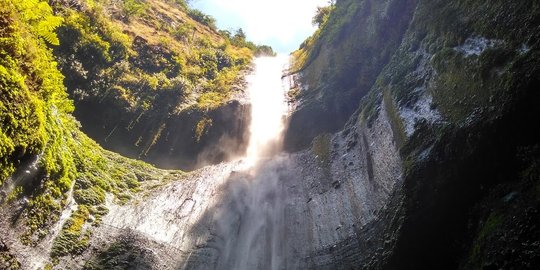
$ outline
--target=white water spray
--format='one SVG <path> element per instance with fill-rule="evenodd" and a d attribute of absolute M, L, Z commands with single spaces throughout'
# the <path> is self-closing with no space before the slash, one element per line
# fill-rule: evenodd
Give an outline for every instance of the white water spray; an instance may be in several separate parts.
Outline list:
<path fill-rule="evenodd" d="M 284 195 L 281 179 L 282 167 L 278 165 L 280 157 L 275 157 L 281 149 L 282 135 L 285 128 L 284 118 L 287 111 L 287 105 L 285 96 L 288 89 L 282 79 L 283 71 L 288 63 L 286 56 L 259 58 L 255 60 L 255 71 L 248 79 L 249 85 L 248 89 L 252 107 L 250 134 L 250 140 L 245 160 L 249 174 L 240 173 L 232 176 L 226 187 L 226 198 L 217 214 L 218 234 L 223 237 L 222 252 L 216 269 L 231 269 L 240 270 L 263 269 L 280 269 L 284 255 L 282 247 L 285 241 L 283 234 L 284 228 Z"/>
<path fill-rule="evenodd" d="M 250 135 L 250 139 L 247 151 L 246 162 L 250 165 L 252 165 L 262 158 L 268 157 L 276 154 L 281 150 L 282 134 L 285 128 L 284 117 L 287 112 L 286 93 L 288 89 L 281 78 L 284 70 L 288 63 L 288 56 L 278 56 L 276 57 L 263 57 L 255 59 L 255 72 L 247 78 L 249 84 L 248 91 L 252 107 L 251 116 Z"/>
<path fill-rule="evenodd" d="M 179 250 L 193 252 L 182 259 L 182 269 L 251 270 L 275 270 L 284 269 L 285 258 L 290 255 L 285 253 L 286 238 L 285 215 L 285 204 L 287 195 L 284 183 L 290 173 L 287 166 L 286 157 L 280 155 L 282 136 L 285 128 L 284 117 L 287 112 L 286 94 L 287 86 L 282 80 L 283 70 L 286 68 L 288 57 L 259 58 L 255 60 L 255 70 L 247 79 L 249 83 L 248 92 L 252 105 L 249 148 L 243 161 L 238 161 L 208 167 L 191 176 L 191 180 L 177 181 L 167 188 L 155 192 L 151 200 L 128 206 L 120 206 L 109 203 L 108 207 L 110 211 L 102 223 L 110 228 L 131 229 L 161 243 L 165 243 Z"/>

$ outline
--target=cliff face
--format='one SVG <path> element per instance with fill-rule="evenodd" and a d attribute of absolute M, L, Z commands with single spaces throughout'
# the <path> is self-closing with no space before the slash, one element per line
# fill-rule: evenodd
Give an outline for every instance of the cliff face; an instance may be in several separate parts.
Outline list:
<path fill-rule="evenodd" d="M 115 200 L 127 201 L 139 188 L 141 182 L 159 179 L 168 174 L 144 163 L 128 159 L 103 149 L 79 130 L 79 125 L 72 115 L 73 103 L 69 100 L 63 84 L 64 78 L 58 69 L 51 50 L 47 46 L 59 43 L 54 31 L 62 22 L 62 18 L 54 15 L 52 8 L 44 1 L 15 1 L 1 0 L 0 5 L 0 205 L 0 269 L 35 269 L 44 267 L 55 257 L 78 252 L 86 248 L 91 234 L 91 224 L 96 224 L 107 211 L 104 205 L 106 193 L 110 193 Z"/>
<path fill-rule="evenodd" d="M 108 204 L 109 213 L 95 232 L 90 244 L 91 248 L 82 253 L 82 259 L 64 259 L 61 268 L 107 269 L 115 260 L 132 255 L 139 258 L 137 269 L 265 269 L 273 267 L 288 269 L 349 269 L 358 265 L 384 244 L 384 240 L 368 229 L 385 210 L 397 187 L 402 183 L 402 165 L 393 137 L 389 120 L 383 111 L 370 128 L 353 121 L 344 132 L 319 137 L 311 150 L 289 155 L 278 156 L 249 171 L 245 171 L 241 162 L 207 167 L 165 185 L 141 194 L 144 199 L 129 205 Z M 149 256 L 133 255 L 142 253 L 138 249 Z M 134 261 L 125 263 L 134 267 Z"/>
<path fill-rule="evenodd" d="M 50 261 L 48 266 L 60 269 L 264 269 L 272 268 L 299 269 L 539 269 L 540 150 L 536 125 L 540 111 L 540 3 L 527 1 L 396 1 L 340 0 L 321 30 L 295 55 L 307 57 L 299 60 L 297 108 L 292 114 L 287 146 L 291 149 L 305 149 L 267 160 L 255 169 L 246 171 L 242 163 L 227 163 L 206 167 L 188 174 L 159 171 L 147 165 L 127 160 L 101 149 L 78 131 L 67 106 L 61 111 L 45 110 L 47 130 L 57 130 L 61 122 L 70 123 L 71 133 L 48 137 L 54 150 L 68 149 L 55 161 L 39 140 L 20 143 L 4 152 L 1 161 L 11 167 L 1 175 L 11 175 L 2 185 L 6 200 L 0 214 L 9 218 L 0 221 L 0 265 L 15 268 L 34 269 Z M 9 20 L 26 23 L 16 12 L 1 10 L 0 26 Z M 7 43 L 0 47 L 12 59 L 26 59 Z M 1 62 L 12 71 L 33 74 L 13 63 Z M 20 99 L 5 99 L 10 106 L 1 111 L 6 116 Z M 1 35 L 16 39 L 18 32 L 8 27 Z M 11 193 L 20 181 L 26 183 L 23 194 Z M 49 99 L 46 108 L 55 108 L 54 102 L 66 101 L 65 97 L 58 100 Z M 21 112 L 10 119 L 35 119 Z M 45 157 L 43 163 L 34 164 L 32 157 Z M 29 88 L 44 80 L 29 80 Z M 66 169 L 46 165 L 62 163 Z M 34 168 L 43 173 L 34 178 Z M 39 51 L 44 50 L 44 43 L 38 43 Z M 46 78 L 37 71 L 37 78 Z"/>
<path fill-rule="evenodd" d="M 360 87 L 354 89 L 362 98 L 359 108 L 353 115 L 370 124 L 377 115 L 385 112 L 390 119 L 394 141 L 398 147 L 403 165 L 403 184 L 398 186 L 398 202 L 389 201 L 389 209 L 394 209 L 400 229 L 390 234 L 379 236 L 386 239 L 385 247 L 370 261 L 363 262 L 365 267 L 402 268 L 430 267 L 438 269 L 500 267 L 534 268 L 538 263 L 537 249 L 538 227 L 529 221 L 538 217 L 538 198 L 537 149 L 539 134 L 529 123 L 537 121 L 538 109 L 538 65 L 539 3 L 509 3 L 501 1 L 482 3 L 471 1 L 417 1 L 401 8 L 399 14 L 414 12 L 403 20 L 405 30 L 390 55 L 390 59 L 372 81 L 371 89 L 366 95 Z M 301 72 L 297 75 L 300 86 L 298 110 L 293 113 L 288 138 L 298 138 L 295 119 L 301 119 L 306 106 L 301 104 L 332 102 L 333 98 L 318 89 L 334 83 L 330 77 L 322 86 L 314 70 L 330 69 L 316 60 L 338 60 L 342 50 L 330 50 L 328 55 L 320 55 L 317 40 L 295 54 L 316 57 L 306 61 L 300 58 Z M 353 6 L 352 1 L 337 1 L 334 13 L 316 36 L 329 48 L 337 48 L 355 40 L 360 32 L 347 31 L 354 26 L 342 27 L 345 39 L 325 40 L 324 35 L 335 30 L 337 20 L 343 18 L 343 8 Z M 385 18 L 385 9 L 372 9 L 370 13 L 364 13 L 366 21 Z M 387 52 L 385 47 L 377 46 L 375 41 L 357 42 L 359 49 L 375 48 L 378 53 Z M 360 1 L 356 10 L 377 5 L 367 1 Z M 326 111 L 326 119 L 340 119 L 340 113 Z M 349 24 L 369 30 L 369 25 L 357 20 Z M 381 215 L 379 223 L 397 224 L 388 220 L 389 216 Z M 357 54 L 349 54 L 346 59 L 370 59 Z M 325 126 L 317 121 L 301 121 L 306 125 Z M 338 61 L 330 67 L 347 67 L 346 61 Z M 289 139 L 292 148 L 306 144 Z M 340 88 L 328 88 L 337 95 L 342 93 Z M 310 97 L 312 91 L 321 94 Z M 388 7 L 396 6 L 389 0 Z M 360 82 L 364 76 L 357 76 Z"/>
<path fill-rule="evenodd" d="M 341 129 L 352 114 L 358 107 L 360 99 L 367 94 L 374 84 L 381 71 L 388 63 L 400 44 L 412 18 L 416 1 L 345 1 L 338 1 L 330 16 L 313 37 L 304 42 L 300 50 L 292 54 L 296 57 L 296 63 L 290 72 L 299 72 L 296 77 L 298 85 L 294 95 L 295 109 L 289 120 L 290 124 L 285 139 L 285 148 L 289 151 L 297 151 L 308 146 L 313 138 L 324 132 L 335 132 Z"/>
<path fill-rule="evenodd" d="M 88 101 L 78 104 L 78 108 L 75 113 L 82 124 L 82 130 L 110 151 L 114 151 L 132 158 L 139 158 L 161 168 L 170 169 L 180 168 L 184 170 L 193 170 L 205 165 L 214 164 L 240 156 L 245 153 L 248 139 L 248 129 L 250 121 L 250 105 L 238 100 L 230 100 L 216 108 L 208 111 L 201 110 L 197 108 L 187 108 L 177 113 L 170 114 L 163 110 L 149 112 L 145 114 L 134 115 L 132 112 L 127 112 L 105 101 L 99 102 Z M 167 104 L 178 96 L 164 98 L 163 103 Z M 104 108 L 97 112 L 96 108 Z M 137 119 L 132 120 L 135 115 Z"/>

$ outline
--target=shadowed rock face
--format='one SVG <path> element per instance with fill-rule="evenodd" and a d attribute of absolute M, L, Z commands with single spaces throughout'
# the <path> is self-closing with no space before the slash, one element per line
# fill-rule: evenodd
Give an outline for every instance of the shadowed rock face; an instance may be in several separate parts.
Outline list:
<path fill-rule="evenodd" d="M 328 22 L 329 27 L 321 28 L 321 33 L 314 46 L 310 49 L 307 62 L 297 76 L 298 82 L 302 88 L 296 100 L 297 106 L 291 114 L 289 128 L 285 135 L 284 146 L 287 151 L 298 151 L 309 146 L 313 138 L 324 132 L 336 132 L 341 130 L 358 106 L 360 99 L 370 91 L 380 73 L 390 60 L 400 45 L 414 13 L 417 0 L 398 1 L 394 0 L 376 1 L 367 1 L 345 0 L 339 2 Z"/>
<path fill-rule="evenodd" d="M 385 211 L 401 180 L 401 163 L 386 114 L 381 113 L 370 128 L 356 123 L 350 123 L 347 132 L 325 137 L 323 142 L 310 151 L 281 156 L 263 162 L 255 168 L 244 172 L 241 162 L 217 165 L 201 169 L 188 176 L 149 193 L 142 201 L 125 206 L 109 204 L 110 213 L 106 216 L 95 234 L 92 246 L 99 247 L 100 255 L 87 254 L 93 263 L 99 260 L 91 256 L 103 256 L 112 245 L 109 240 L 119 234 L 137 234 L 138 247 L 144 247 L 159 260 L 167 261 L 167 264 L 153 264 L 152 269 L 345 269 L 353 267 L 371 254 L 363 248 L 369 244 L 371 251 L 377 251 L 373 247 L 383 244 L 369 228 Z M 68 267 L 77 268 L 75 262 Z"/>
<path fill-rule="evenodd" d="M 165 116 L 153 113 L 143 114 L 133 120 L 133 113 L 117 111 L 115 107 L 91 102 L 80 103 L 77 108 L 76 115 L 83 124 L 82 129 L 107 149 L 120 153 L 129 157 L 141 159 L 162 168 L 173 169 L 193 170 L 209 164 L 215 164 L 230 158 L 243 155 L 246 151 L 248 136 L 248 128 L 250 121 L 250 105 L 233 100 L 216 109 L 206 112 L 196 109 L 186 109 L 179 113 Z M 206 118 L 211 119 L 212 122 L 203 129 L 201 136 L 197 138 L 196 130 L 199 122 Z M 96 112 L 96 107 L 105 109 Z"/>

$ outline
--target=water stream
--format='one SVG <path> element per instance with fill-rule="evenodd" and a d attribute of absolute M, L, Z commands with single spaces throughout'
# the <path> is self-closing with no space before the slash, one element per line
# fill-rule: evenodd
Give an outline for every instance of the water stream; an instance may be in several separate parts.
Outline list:
<path fill-rule="evenodd" d="M 281 264 L 283 243 L 282 232 L 284 228 L 284 195 L 280 181 L 279 167 L 267 165 L 273 162 L 271 158 L 278 154 L 281 149 L 282 135 L 285 128 L 284 118 L 287 112 L 286 93 L 288 88 L 282 79 L 283 71 L 287 64 L 288 58 L 284 56 L 259 58 L 255 60 L 255 72 L 247 78 L 249 83 L 248 90 L 252 107 L 250 134 L 250 139 L 245 159 L 246 171 L 240 172 L 236 176 L 231 178 L 228 187 L 228 198 L 224 208 L 218 213 L 217 224 L 218 235 L 224 236 L 222 253 L 217 265 L 217 269 L 279 269 Z M 264 162 L 266 166 L 259 166 Z"/>
<path fill-rule="evenodd" d="M 282 79 L 283 71 L 288 65 L 288 56 L 277 56 L 275 57 L 263 57 L 255 59 L 255 72 L 247 77 L 248 83 L 248 92 L 252 108 L 250 130 L 250 139 L 247 151 L 246 160 L 249 164 L 253 165 L 258 160 L 265 157 L 270 157 L 278 153 L 281 149 L 282 135 L 285 128 L 284 118 L 287 112 L 286 94 L 289 88 Z"/>

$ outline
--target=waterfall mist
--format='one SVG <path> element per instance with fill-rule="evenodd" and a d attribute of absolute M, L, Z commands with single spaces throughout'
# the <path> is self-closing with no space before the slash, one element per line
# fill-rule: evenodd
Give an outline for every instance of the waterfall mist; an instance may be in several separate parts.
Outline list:
<path fill-rule="evenodd" d="M 263 57 L 255 59 L 255 72 L 247 78 L 248 84 L 248 92 L 252 109 L 251 113 L 250 136 L 247 152 L 246 161 L 252 165 L 258 160 L 265 157 L 269 157 L 276 154 L 281 150 L 282 134 L 285 128 L 284 117 L 287 111 L 286 95 L 288 88 L 282 79 L 283 71 L 288 63 L 288 56 L 278 56 L 276 57 Z"/>
<path fill-rule="evenodd" d="M 286 95 L 288 88 L 282 79 L 283 70 L 288 63 L 288 57 L 284 56 L 266 57 L 255 59 L 255 72 L 247 78 L 249 85 L 248 91 L 252 107 L 250 134 L 250 139 L 245 160 L 245 170 L 231 174 L 230 182 L 226 185 L 227 195 L 223 208 L 219 209 L 216 215 L 218 235 L 223 236 L 222 247 L 222 253 L 218 262 L 217 269 L 279 269 L 281 264 L 284 226 L 284 194 L 281 182 L 282 161 L 275 163 L 273 159 L 281 159 L 285 157 L 271 159 L 281 151 L 282 134 L 285 128 L 284 120 L 287 109 Z"/>

